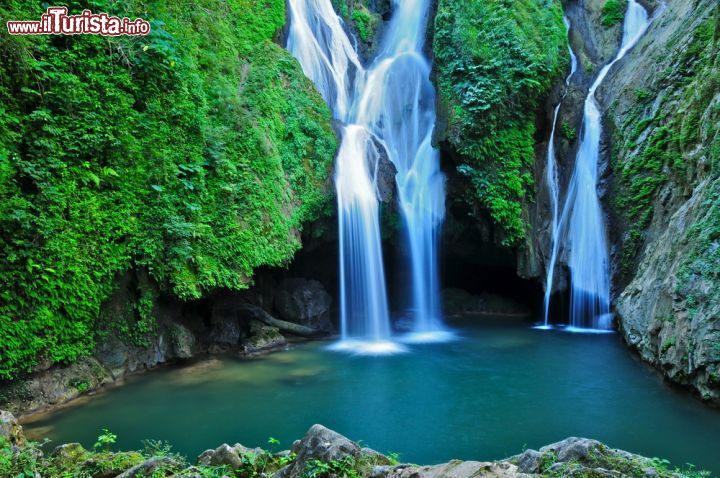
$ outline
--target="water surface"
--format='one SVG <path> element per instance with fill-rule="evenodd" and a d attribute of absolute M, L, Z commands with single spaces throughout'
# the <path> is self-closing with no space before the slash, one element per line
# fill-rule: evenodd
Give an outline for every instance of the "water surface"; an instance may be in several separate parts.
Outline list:
<path fill-rule="evenodd" d="M 118 449 L 139 448 L 144 438 L 168 440 L 176 450 L 190 457 L 224 442 L 263 446 L 271 435 L 288 447 L 314 423 L 321 423 L 382 452 L 398 452 L 403 460 L 425 464 L 460 459 L 497 459 L 518 453 L 527 447 L 535 448 L 571 436 L 593 437 L 613 446 L 645 455 L 667 458 L 679 465 L 689 462 L 720 474 L 720 411 L 706 407 L 688 394 L 668 388 L 658 375 L 628 352 L 617 334 L 589 335 L 532 329 L 524 323 L 481 319 L 455 324 L 462 340 L 441 344 L 409 345 L 410 353 L 382 357 L 350 356 L 326 350 L 327 343 L 310 343 L 251 361 L 228 358 L 161 370 L 130 378 L 127 384 L 97 395 L 76 406 L 67 408 L 25 426 L 32 433 L 46 435 L 56 443 L 78 441 L 89 448 L 104 426 L 119 436 Z"/>

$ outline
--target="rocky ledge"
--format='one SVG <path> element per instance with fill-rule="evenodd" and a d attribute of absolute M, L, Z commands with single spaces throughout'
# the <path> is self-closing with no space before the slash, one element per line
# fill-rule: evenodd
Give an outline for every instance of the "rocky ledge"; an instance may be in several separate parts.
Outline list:
<path fill-rule="evenodd" d="M 534 450 L 527 450 L 517 456 L 495 461 L 466 461 L 454 460 L 442 464 L 427 466 L 399 463 L 396 457 L 387 456 L 359 444 L 321 425 L 313 425 L 301 440 L 296 441 L 290 450 L 274 452 L 258 448 L 248 448 L 240 444 L 224 444 L 202 453 L 193 464 L 183 457 L 172 453 L 168 447 L 154 444 L 143 451 L 113 452 L 103 448 L 110 440 L 100 438 L 92 452 L 75 443 L 62 445 L 47 453 L 36 444 L 26 442 L 18 423 L 10 413 L 0 411 L 0 476 L 65 476 L 97 478 L 167 477 L 184 478 L 223 477 L 282 478 L 403 478 L 562 477 L 686 477 L 698 478 L 710 475 L 693 470 L 672 469 L 666 461 L 651 459 L 609 447 L 595 440 L 574 437 Z"/>
<path fill-rule="evenodd" d="M 325 336 L 334 332 L 330 319 L 331 297 L 318 281 L 290 277 L 276 284 L 265 298 L 256 290 L 217 294 L 202 310 L 189 312 L 177 301 L 155 307 L 156 328 L 140 341 L 131 340 L 116 333 L 99 334 L 94 354 L 67 365 L 40 364 L 30 376 L 10 382 L 0 382 L 0 407 L 9 410 L 19 416 L 44 411 L 64 404 L 82 395 L 109 385 L 121 383 L 126 376 L 167 364 L 213 354 L 228 354 L 251 357 L 283 349 L 292 339 Z M 107 315 L 120 315 L 119 311 L 130 302 L 126 295 L 120 293 L 108 305 Z"/>

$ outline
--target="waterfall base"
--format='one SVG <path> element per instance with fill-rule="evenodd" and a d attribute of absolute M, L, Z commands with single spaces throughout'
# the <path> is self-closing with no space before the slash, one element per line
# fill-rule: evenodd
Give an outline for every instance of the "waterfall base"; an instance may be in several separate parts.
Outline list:
<path fill-rule="evenodd" d="M 344 352 L 356 355 L 364 355 L 373 356 L 390 355 L 404 353 L 408 351 L 402 344 L 388 340 L 371 340 L 345 339 L 329 345 L 328 350 L 339 352 Z"/>
<path fill-rule="evenodd" d="M 569 325 L 557 325 L 547 324 L 542 323 L 532 327 L 532 329 L 537 330 L 553 330 L 565 332 L 569 333 L 584 334 L 612 334 L 616 331 L 608 328 L 592 328 L 580 327 Z"/>
<path fill-rule="evenodd" d="M 433 330 L 412 332 L 398 338 L 401 342 L 409 344 L 436 343 L 441 343 L 453 341 L 459 338 L 453 331 L 444 329 Z"/>

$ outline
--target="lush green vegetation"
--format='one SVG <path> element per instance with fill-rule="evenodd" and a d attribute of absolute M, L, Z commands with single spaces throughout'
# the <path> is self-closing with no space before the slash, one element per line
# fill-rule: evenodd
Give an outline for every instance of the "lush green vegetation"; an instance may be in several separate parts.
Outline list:
<path fill-rule="evenodd" d="M 106 431 L 99 438 L 92 451 L 86 450 L 77 444 L 66 445 L 46 456 L 39 443 L 29 443 L 24 446 L 14 447 L 5 438 L 0 438 L 0 474 L 4 476 L 25 477 L 45 476 L 57 478 L 90 478 L 100 476 L 115 476 L 134 467 L 135 473 L 131 475 L 158 478 L 169 476 L 193 476 L 205 478 L 233 477 L 238 478 L 258 478 L 271 476 L 281 468 L 297 459 L 294 453 L 278 454 L 271 451 L 257 449 L 240 452 L 231 459 L 233 464 L 220 464 L 216 465 L 199 462 L 192 464 L 184 457 L 173 452 L 170 444 L 149 440 L 144 442 L 145 446 L 141 451 L 121 452 L 110 451 L 109 447 L 114 441 L 114 435 Z M 545 452 L 540 458 L 539 477 L 556 478 L 571 476 L 592 478 L 598 476 L 598 470 L 611 470 L 624 476 L 647 476 L 650 469 L 659 478 L 705 478 L 710 476 L 709 472 L 698 470 L 691 465 L 686 465 L 682 468 L 672 467 L 666 459 L 646 459 L 617 453 L 602 444 L 587 456 L 579 460 L 561 462 L 553 451 Z M 347 455 L 342 458 L 330 461 L 311 459 L 306 462 L 303 470 L 297 475 L 301 478 L 360 478 L 378 475 L 374 471 L 376 465 L 398 465 L 397 455 L 387 458 L 364 453 L 359 456 Z M 280 443 L 271 438 L 269 442 L 270 447 L 275 447 Z"/>
<path fill-rule="evenodd" d="M 540 458 L 540 466 L 541 476 L 549 478 L 563 478 L 567 477 L 584 478 L 595 478 L 602 475 L 598 474 L 598 470 L 612 470 L 621 476 L 634 477 L 644 477 L 651 473 L 652 476 L 674 478 L 709 478 L 712 473 L 696 469 L 693 465 L 687 464 L 681 468 L 672 466 L 668 460 L 656 458 L 646 459 L 614 453 L 606 446 L 600 445 L 587 456 L 581 459 L 563 462 L 559 462 L 556 454 L 552 451 L 545 452 Z"/>
<path fill-rule="evenodd" d="M 185 476 L 200 476 L 204 478 L 239 477 L 254 478 L 271 474 L 294 459 L 294 455 L 275 456 L 266 451 L 244 453 L 238 457 L 238 467 L 234 468 L 228 465 L 192 464 L 184 457 L 173 452 L 171 446 L 166 443 L 150 440 L 144 442 L 144 447 L 141 451 L 115 452 L 109 450 L 116 437 L 105 429 L 92 450 L 86 450 L 78 444 L 70 444 L 47 456 L 43 455 L 42 443 L 29 443 L 22 447 L 13 447 L 5 438 L 0 438 L 0 476 L 24 477 L 45 476 L 59 478 L 88 478 L 100 476 L 115 476 L 134 467 L 143 467 L 133 476 L 160 477 L 180 475 Z"/>
<path fill-rule="evenodd" d="M 334 8 L 337 13 L 350 28 L 355 37 L 359 41 L 360 51 L 368 58 L 372 57 L 374 49 L 377 45 L 377 33 L 382 21 L 382 14 L 390 11 L 390 2 L 386 0 L 331 0 Z"/>
<path fill-rule="evenodd" d="M 327 203 L 326 184 L 336 145 L 328 109 L 294 59 L 272 41 L 286 21 L 284 0 L 128 1 L 69 2 L 70 13 L 83 9 L 151 20 L 152 30 L 148 37 L 109 38 L 87 35 L 70 36 L 0 37 L 0 281 L 3 285 L 0 303 L 0 378 L 7 379 L 32 369 L 38 362 L 69 362 L 92 352 L 101 304 L 113 292 L 116 277 L 129 269 L 146 271 L 150 282 L 182 299 L 196 298 L 215 288 L 247 288 L 256 266 L 285 264 L 299 247 L 298 232 L 304 221 L 315 218 Z M 28 0 L 12 0 L 0 6 L 1 18 L 35 19 L 42 13 L 41 3 Z M 140 335 L 152 332 L 152 292 L 144 285 L 136 309 Z"/>
<path fill-rule="evenodd" d="M 624 20 L 625 12 L 627 8 L 627 0 L 606 0 L 606 1 L 602 9 L 602 25 L 608 28 L 613 26 L 622 24 Z"/>
<path fill-rule="evenodd" d="M 141 451 L 117 452 L 110 450 L 117 437 L 107 430 L 103 430 L 92 450 L 87 450 L 78 444 L 69 444 L 46 456 L 43 452 L 43 444 L 32 442 L 19 446 L 13 446 L 7 439 L 0 437 L 0 476 L 26 477 L 45 476 L 56 478 L 90 478 L 100 476 L 114 476 L 135 467 L 143 467 L 134 476 L 156 477 L 177 476 L 197 476 L 205 478 L 235 477 L 240 478 L 258 478 L 270 476 L 297 458 L 294 453 L 281 454 L 276 452 L 280 442 L 272 437 L 268 441 L 268 450 L 254 449 L 238 453 L 232 464 L 190 463 L 187 458 L 172 451 L 172 447 L 168 443 L 151 440 L 144 441 L 144 447 Z M 378 464 L 379 456 L 362 454 L 357 457 L 348 455 L 343 458 L 327 462 L 316 459 L 308 460 L 300 478 L 326 478 L 335 477 L 358 478 L 369 476 L 373 467 Z M 397 454 L 387 458 L 382 458 L 382 464 L 397 464 Z"/>
<path fill-rule="evenodd" d="M 677 55 L 675 64 L 663 71 L 657 85 L 664 89 L 670 87 L 678 93 L 663 92 L 659 97 L 645 90 L 635 90 L 635 104 L 626 116 L 624 122 L 614 128 L 613 168 L 618 172 L 619 185 L 616 197 L 616 208 L 624 214 L 625 223 L 630 225 L 623 244 L 622 268 L 627 272 L 634 269 L 638 250 L 643 240 L 643 234 L 653 216 L 653 206 L 660 188 L 672 181 L 682 184 L 696 172 L 697 165 L 694 160 L 686 161 L 688 157 L 705 157 L 712 176 L 720 176 L 720 109 L 711 100 L 720 93 L 720 58 L 717 33 L 720 29 L 720 7 L 694 31 L 690 45 Z"/>
<path fill-rule="evenodd" d="M 504 246 L 518 245 L 527 232 L 527 225 L 522 218 L 523 202 L 531 200 L 534 184 L 532 172 L 535 156 L 535 122 L 539 104 L 553 83 L 567 66 L 567 41 L 560 2 L 555 0 L 474 0 L 467 2 L 440 0 L 435 23 L 433 47 L 436 57 L 438 87 L 441 103 L 439 124 L 444 126 L 441 135 L 462 158 L 458 169 L 472 184 L 466 199 L 471 202 L 478 201 L 491 217 L 505 231 Z"/>

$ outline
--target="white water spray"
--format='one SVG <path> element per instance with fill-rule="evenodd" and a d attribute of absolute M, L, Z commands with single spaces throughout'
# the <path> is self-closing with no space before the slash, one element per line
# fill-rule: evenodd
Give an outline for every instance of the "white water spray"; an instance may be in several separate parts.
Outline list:
<path fill-rule="evenodd" d="M 413 306 L 415 310 L 415 331 L 424 334 L 442 331 L 437 280 L 437 234 L 444 215 L 444 179 L 439 170 L 438 152 L 431 146 L 431 136 L 435 121 L 435 95 L 429 79 L 430 67 L 422 52 L 430 0 L 396 0 L 394 13 L 376 59 L 368 70 L 363 69 L 339 18 L 335 13 L 329 0 L 290 0 L 290 24 L 288 48 L 300 62 L 306 75 L 313 80 L 338 119 L 346 123 L 336 165 L 340 244 L 340 297 L 342 339 L 337 348 L 375 354 L 396 352 L 403 348 L 392 341 L 382 257 L 378 197 L 375 177 L 384 151 L 396 167 L 399 202 L 411 255 Z"/>
<path fill-rule="evenodd" d="M 570 81 L 577 70 L 577 58 L 571 46 L 568 42 L 568 49 L 571 61 L 571 68 L 569 73 L 565 80 L 566 90 L 554 110 L 551 133 L 549 140 L 546 161 L 546 180 L 550 195 L 550 200 L 552 216 L 551 229 L 551 256 L 547 271 L 544 299 L 544 328 L 549 328 L 549 308 L 555 270 L 560 243 L 559 206 L 559 181 L 557 167 L 557 162 L 555 152 L 555 138 L 558 118 L 561 107 L 567 93 L 567 89 L 570 85 Z M 569 36 L 571 26 L 567 17 L 563 18 Z"/>
<path fill-rule="evenodd" d="M 629 1 L 624 23 L 621 47 L 614 60 L 603 68 L 590 88 L 584 107 L 583 132 L 559 227 L 568 219 L 567 246 L 569 250 L 568 263 L 571 279 L 571 327 L 585 329 L 609 329 L 611 325 L 610 304 L 610 282 L 609 259 L 606 232 L 601 204 L 597 193 L 599 154 L 602 131 L 601 115 L 595 94 L 610 70 L 638 41 L 650 24 L 646 10 L 634 0 Z"/>
<path fill-rule="evenodd" d="M 363 69 L 357 54 L 343 27 L 342 20 L 335 14 L 330 0 L 288 0 L 290 19 L 287 44 L 288 51 L 298 59 L 306 76 L 311 79 L 333 112 L 336 118 L 343 121 L 347 119 L 354 89 L 352 80 L 356 75 L 361 74 Z"/>
<path fill-rule="evenodd" d="M 395 12 L 389 25 L 378 56 L 369 71 L 357 106 L 357 120 L 371 129 L 384 146 L 389 158 L 397 169 L 396 179 L 400 209 L 404 224 L 404 232 L 409 246 L 412 283 L 413 334 L 408 341 L 429 341 L 446 339 L 448 335 L 443 329 L 439 296 L 437 251 L 439 229 L 444 217 L 444 178 L 440 171 L 438 151 L 432 147 L 431 138 L 435 122 L 435 92 L 430 80 L 430 66 L 422 53 L 429 6 L 429 0 L 404 0 L 395 4 Z"/>

